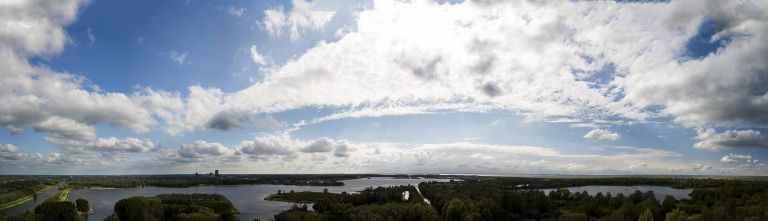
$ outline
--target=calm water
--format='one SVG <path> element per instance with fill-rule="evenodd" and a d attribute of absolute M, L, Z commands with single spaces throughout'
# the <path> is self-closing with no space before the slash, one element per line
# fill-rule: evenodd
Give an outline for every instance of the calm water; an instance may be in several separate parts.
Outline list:
<path fill-rule="evenodd" d="M 625 194 L 625 196 L 633 193 L 637 190 L 642 192 L 653 191 L 656 198 L 661 202 L 667 195 L 672 196 L 676 199 L 689 199 L 689 195 L 693 189 L 677 189 L 665 186 L 580 186 L 578 187 L 571 187 L 567 188 L 571 193 L 578 192 L 586 191 L 590 195 L 595 195 L 600 192 L 605 194 L 610 192 L 614 196 L 619 193 Z M 556 189 L 542 189 L 546 194 Z"/>
<path fill-rule="evenodd" d="M 259 185 L 217 186 L 202 186 L 186 188 L 168 188 L 156 187 L 134 188 L 103 190 L 92 190 L 88 189 L 72 190 L 69 198 L 73 201 L 80 197 L 88 200 L 94 213 L 89 217 L 88 221 L 99 221 L 113 212 L 114 204 L 119 200 L 133 196 L 152 196 L 167 193 L 215 193 L 223 195 L 229 199 L 240 212 L 237 216 L 241 221 L 249 221 L 254 218 L 258 218 L 262 220 L 269 220 L 274 215 L 291 207 L 294 203 L 267 201 L 262 198 L 279 190 L 286 191 L 314 191 L 319 192 L 326 188 L 333 193 L 361 191 L 367 187 L 376 186 L 416 185 L 421 182 L 434 181 L 449 181 L 445 179 L 398 179 L 377 177 L 369 179 L 344 180 L 345 186 L 322 187 L 316 186 Z"/>
<path fill-rule="evenodd" d="M 47 191 L 41 194 L 35 199 L 28 201 L 20 205 L 10 208 L 4 210 L 0 210 L 0 217 L 10 215 L 14 216 L 23 213 L 29 209 L 33 209 L 34 208 L 53 195 L 58 191 L 58 186 L 54 186 Z"/>

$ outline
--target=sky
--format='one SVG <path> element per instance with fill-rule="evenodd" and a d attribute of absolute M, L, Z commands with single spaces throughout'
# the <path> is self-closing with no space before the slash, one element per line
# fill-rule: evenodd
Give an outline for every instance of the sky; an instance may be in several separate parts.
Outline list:
<path fill-rule="evenodd" d="M 526 1 L 340 0 L 336 1 L 276 0 L 171 0 L 167 1 L 43 0 L 8 0 L 0 2 L 0 174 L 156 174 L 207 173 L 217 169 L 224 173 L 270 174 L 279 173 L 423 173 L 507 175 L 536 174 L 644 175 L 649 174 L 690 175 L 768 175 L 768 50 L 768 2 L 763 0 L 583 1 Z"/>

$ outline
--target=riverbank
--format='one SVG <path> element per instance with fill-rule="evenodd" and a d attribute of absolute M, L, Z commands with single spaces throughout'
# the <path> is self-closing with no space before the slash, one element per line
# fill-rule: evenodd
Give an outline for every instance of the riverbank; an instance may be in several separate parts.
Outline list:
<path fill-rule="evenodd" d="M 65 189 L 60 189 L 56 194 L 45 200 L 45 202 L 49 202 L 66 201 L 68 200 L 71 189 L 72 188 L 63 188 Z"/>
<path fill-rule="evenodd" d="M 116 189 L 118 188 L 108 187 L 90 187 L 85 189 L 96 190 L 111 190 Z"/>
<path fill-rule="evenodd" d="M 17 206 L 32 200 L 34 199 L 34 195 L 39 195 L 49 190 L 53 186 L 45 186 L 47 187 L 43 188 L 35 193 L 36 194 L 31 194 L 21 198 L 14 201 L 8 202 L 9 203 L 0 204 L 0 210 L 3 210 Z"/>

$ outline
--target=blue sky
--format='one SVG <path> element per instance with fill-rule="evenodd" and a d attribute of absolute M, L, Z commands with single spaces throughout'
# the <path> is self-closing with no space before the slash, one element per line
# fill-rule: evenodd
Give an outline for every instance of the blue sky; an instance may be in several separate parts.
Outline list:
<path fill-rule="evenodd" d="M 213 167 L 236 173 L 369 173 L 590 174 L 681 174 L 766 175 L 768 99 L 765 41 L 768 35 L 763 2 L 682 1 L 649 3 L 567 2 L 535 5 L 524 2 L 481 3 L 457 1 L 203 1 L 45 1 L 26 0 L 0 5 L 0 18 L 10 21 L 0 36 L 2 76 L 0 80 L 0 124 L 5 128 L 0 135 L 0 173 L 66 174 L 175 173 L 205 172 Z"/>

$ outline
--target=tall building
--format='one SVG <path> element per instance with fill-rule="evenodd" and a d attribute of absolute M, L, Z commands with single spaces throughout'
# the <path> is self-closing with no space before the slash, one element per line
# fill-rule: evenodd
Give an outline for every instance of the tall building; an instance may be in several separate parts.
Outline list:
<path fill-rule="evenodd" d="M 215 176 L 218 177 L 219 177 L 219 170 L 215 170 Z"/>

